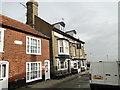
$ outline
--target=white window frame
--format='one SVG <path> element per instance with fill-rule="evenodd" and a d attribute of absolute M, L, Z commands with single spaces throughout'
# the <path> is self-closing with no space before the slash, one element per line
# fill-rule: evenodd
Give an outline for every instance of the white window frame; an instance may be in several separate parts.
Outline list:
<path fill-rule="evenodd" d="M 65 54 L 69 55 L 69 42 L 66 40 L 58 40 L 58 53 L 61 54 Z M 64 42 L 63 43 L 63 52 L 60 52 L 60 46 L 61 48 L 60 43 L 60 41 Z M 66 46 L 68 49 L 68 51 L 66 51 Z M 65 45 L 66 43 L 67 41 L 67 45 Z"/>
<path fill-rule="evenodd" d="M 0 43 L 1 41 L 0 46 L 1 46 L 0 49 L 0 54 L 1 52 L 4 53 L 4 49 L 3 51 L 4 47 L 4 32 L 6 29 L 0 27 L 1 36 L 0 34 L 1 38 L 0 39 L 1 39 Z"/>
<path fill-rule="evenodd" d="M 42 79 L 42 63 L 41 62 L 26 62 L 26 83 L 32 82 L 38 80 Z M 37 78 L 31 79 L 31 76 L 35 74 L 31 74 L 31 73 L 34 73 L 36 71 L 37 72 Z M 31 64 L 34 63 L 34 64 L 37 64 L 36 68 L 35 67 L 33 71 L 31 70 L 32 68 L 31 67 L 32 65 Z M 29 72 L 29 80 L 28 80 L 28 77 L 27 77 Z M 29 67 L 28 67 L 28 64 L 29 64 Z M 40 76 L 38 77 L 38 75 Z M 29 68 L 29 69 L 28 69 Z M 40 72 L 40 73 L 39 73 Z"/>
<path fill-rule="evenodd" d="M 26 54 L 41 55 L 42 55 L 41 50 L 41 39 L 35 38 L 36 37 L 26 36 Z M 31 52 L 31 38 L 37 40 L 37 52 L 35 53 L 36 52 L 32 53 Z M 28 37 L 29 39 L 29 44 L 30 42 L 29 47 L 29 52 L 27 51 L 28 49 L 27 45 L 28 47 Z M 38 42 L 39 40 L 40 51 L 38 53 Z"/>

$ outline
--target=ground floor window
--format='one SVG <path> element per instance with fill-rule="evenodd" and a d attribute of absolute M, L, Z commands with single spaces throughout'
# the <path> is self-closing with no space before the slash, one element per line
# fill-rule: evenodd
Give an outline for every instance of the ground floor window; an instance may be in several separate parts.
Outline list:
<path fill-rule="evenodd" d="M 26 82 L 31 82 L 37 80 L 42 79 L 42 67 L 41 62 L 26 62 Z"/>
<path fill-rule="evenodd" d="M 59 70 L 63 69 L 67 69 L 68 67 L 68 61 L 64 60 L 65 61 L 60 61 L 58 58 L 57 63 L 57 69 Z"/>
<path fill-rule="evenodd" d="M 77 62 L 74 62 L 74 67 L 76 70 L 77 66 Z"/>
<path fill-rule="evenodd" d="M 61 61 L 61 69 L 65 68 L 64 67 L 64 61 Z"/>

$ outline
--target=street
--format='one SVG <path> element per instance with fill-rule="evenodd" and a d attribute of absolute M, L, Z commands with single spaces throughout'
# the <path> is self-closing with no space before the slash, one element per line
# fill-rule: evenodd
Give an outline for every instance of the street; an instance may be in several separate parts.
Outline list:
<path fill-rule="evenodd" d="M 55 85 L 54 89 L 55 88 L 87 88 L 88 89 L 89 88 L 90 90 L 89 82 L 89 78 L 88 74 L 86 75 L 78 76 L 77 78 L 64 82 L 58 85 Z"/>

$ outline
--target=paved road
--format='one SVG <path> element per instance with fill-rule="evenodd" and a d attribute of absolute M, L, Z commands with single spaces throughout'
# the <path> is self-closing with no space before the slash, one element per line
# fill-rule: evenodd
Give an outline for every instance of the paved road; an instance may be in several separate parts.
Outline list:
<path fill-rule="evenodd" d="M 88 75 L 81 75 L 83 76 L 78 76 L 78 77 L 72 80 L 65 82 L 64 82 L 61 84 L 55 86 L 54 88 L 87 88 L 90 90 L 89 82 L 89 78 Z M 79 90 L 80 90 L 81 89 L 79 89 Z"/>

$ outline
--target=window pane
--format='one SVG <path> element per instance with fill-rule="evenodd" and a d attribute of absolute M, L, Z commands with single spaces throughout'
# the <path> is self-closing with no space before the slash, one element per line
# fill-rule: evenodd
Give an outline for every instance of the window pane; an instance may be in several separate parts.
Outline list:
<path fill-rule="evenodd" d="M 6 77 L 6 65 L 2 65 L 2 77 Z"/>
<path fill-rule="evenodd" d="M 27 80 L 29 80 L 29 72 L 27 72 Z"/>
<path fill-rule="evenodd" d="M 63 40 L 59 40 L 59 43 L 60 47 L 63 47 Z"/>
<path fill-rule="evenodd" d="M 69 53 L 68 50 L 69 44 L 68 46 L 68 41 L 65 41 L 65 53 Z"/>
<path fill-rule="evenodd" d="M 27 65 L 27 71 L 29 71 L 29 62 Z"/>
<path fill-rule="evenodd" d="M 73 50 L 73 56 L 76 56 L 76 48 L 74 46 L 72 52 Z"/>
<path fill-rule="evenodd" d="M 40 40 L 38 40 L 38 53 L 40 53 Z"/>
<path fill-rule="evenodd" d="M 59 49 L 60 51 L 58 52 L 63 53 L 64 52 L 63 45 L 63 40 L 59 40 L 58 43 L 59 41 Z"/>

